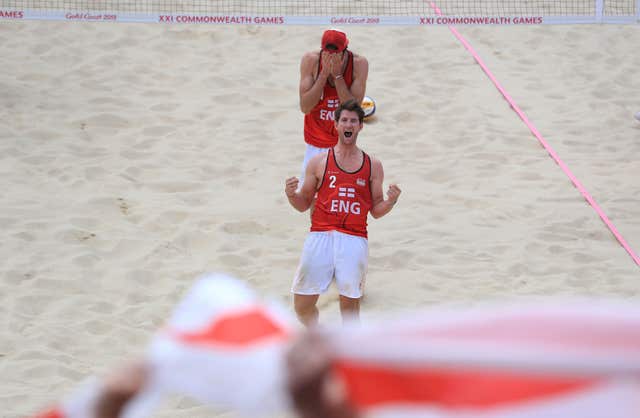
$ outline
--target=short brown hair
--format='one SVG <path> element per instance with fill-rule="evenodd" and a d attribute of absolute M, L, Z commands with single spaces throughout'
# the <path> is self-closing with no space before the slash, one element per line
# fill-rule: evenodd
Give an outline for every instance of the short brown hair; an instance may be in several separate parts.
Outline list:
<path fill-rule="evenodd" d="M 338 108 L 337 108 L 334 113 L 336 123 L 339 121 L 341 114 L 343 110 L 353 111 L 358 114 L 359 122 L 363 124 L 364 116 L 365 112 L 357 101 L 352 99 L 340 104 Z"/>

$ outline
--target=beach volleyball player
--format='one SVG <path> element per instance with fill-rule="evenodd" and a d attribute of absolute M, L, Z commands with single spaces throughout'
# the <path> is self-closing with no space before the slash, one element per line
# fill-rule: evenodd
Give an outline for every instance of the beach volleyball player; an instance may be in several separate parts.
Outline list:
<path fill-rule="evenodd" d="M 366 84 L 368 73 L 368 60 L 363 56 L 355 53 L 348 49 L 348 39 L 345 33 L 336 29 L 329 29 L 324 32 L 321 41 L 321 49 L 305 53 L 301 60 L 299 93 L 300 97 L 300 108 L 304 115 L 304 138 L 306 146 L 300 179 L 300 186 L 304 181 L 305 169 L 308 162 L 313 156 L 334 146 L 338 140 L 338 134 L 334 125 L 334 112 L 340 103 L 352 100 L 362 103 L 365 96 Z"/>
<path fill-rule="evenodd" d="M 314 206 L 311 218 L 311 230 L 306 237 L 300 262 L 293 281 L 294 307 L 299 320 L 308 327 L 317 324 L 319 314 L 316 304 L 320 294 L 326 292 L 334 278 L 340 295 L 340 310 L 343 318 L 358 318 L 368 266 L 368 245 L 367 220 L 369 212 L 376 219 L 390 212 L 397 201 L 401 192 L 400 188 L 394 184 L 389 185 L 386 200 L 383 191 L 384 174 L 382 164 L 378 159 L 371 157 L 358 147 L 356 143 L 359 133 L 363 127 L 364 112 L 359 103 L 353 99 L 341 104 L 336 111 L 334 123 L 339 139 L 335 146 L 311 158 L 307 166 L 305 181 L 299 189 L 299 178 L 292 177 L 285 180 L 285 193 L 291 206 L 302 212 Z"/>

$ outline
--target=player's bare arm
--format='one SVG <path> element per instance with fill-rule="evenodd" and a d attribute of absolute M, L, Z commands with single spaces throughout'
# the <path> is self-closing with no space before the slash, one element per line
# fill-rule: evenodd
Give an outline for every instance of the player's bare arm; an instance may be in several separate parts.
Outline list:
<path fill-rule="evenodd" d="M 313 199 L 320 184 L 327 156 L 327 152 L 323 152 L 310 159 L 305 171 L 305 178 L 302 187 L 298 190 L 299 181 L 297 177 L 291 177 L 285 180 L 285 193 L 291 206 L 301 212 L 308 210 L 313 202 Z"/>
<path fill-rule="evenodd" d="M 340 73 L 332 75 L 340 101 L 343 103 L 354 98 L 359 103 L 361 103 L 365 95 L 366 87 L 366 83 L 368 75 L 368 62 L 365 57 L 354 54 L 354 66 L 352 86 L 348 88 L 344 79 L 343 74 L 346 63 L 342 64 Z M 337 78 L 336 77 L 337 75 L 342 76 Z"/>
<path fill-rule="evenodd" d="M 372 207 L 369 213 L 375 218 L 379 218 L 389 213 L 397 201 L 401 192 L 400 188 L 395 184 L 390 184 L 387 191 L 387 199 L 384 198 L 383 189 L 384 171 L 381 162 L 377 159 L 372 157 L 372 172 L 371 177 Z"/>
<path fill-rule="evenodd" d="M 316 75 L 319 57 L 319 52 L 308 52 L 302 57 L 300 68 L 300 83 L 299 87 L 300 103 L 300 109 L 304 114 L 308 114 L 319 101 L 322 95 L 323 90 L 329 76 L 331 68 L 323 63 L 321 72 Z M 328 54 L 323 54 L 323 58 L 326 59 L 324 56 Z"/>

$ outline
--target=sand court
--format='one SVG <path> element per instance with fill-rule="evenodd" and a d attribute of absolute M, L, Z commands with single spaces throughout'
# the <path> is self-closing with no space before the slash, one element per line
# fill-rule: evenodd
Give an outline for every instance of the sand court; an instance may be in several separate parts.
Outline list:
<path fill-rule="evenodd" d="M 221 270 L 244 279 L 265 296 L 290 305 L 289 289 L 310 219 L 290 208 L 284 195 L 284 178 L 298 174 L 303 155 L 302 116 L 298 108 L 298 63 L 303 52 L 318 46 L 323 26 L 169 26 L 149 24 L 31 21 L 0 22 L 0 111 L 1 261 L 0 310 L 1 409 L 5 418 L 23 417 L 64 396 L 85 376 L 104 371 L 124 357 L 140 352 L 198 273 Z M 446 27 L 346 27 L 352 49 L 370 59 L 368 94 L 377 101 L 376 118 L 365 126 L 358 143 L 383 161 L 387 183 L 399 182 L 404 192 L 390 216 L 370 222 L 370 264 L 362 315 L 364 321 L 376 315 L 442 303 L 466 305 L 493 299 L 504 300 L 533 296 L 582 295 L 636 299 L 640 296 L 639 268 Z M 634 250 L 640 250 L 640 124 L 632 116 L 640 109 L 638 80 L 640 26 L 546 26 L 457 28 L 599 204 Z M 174 399 L 156 416 L 193 418 L 234 415 L 226 411 L 212 412 L 187 400 Z M 321 321 L 338 322 L 337 297 L 332 293 L 321 299 Z"/>

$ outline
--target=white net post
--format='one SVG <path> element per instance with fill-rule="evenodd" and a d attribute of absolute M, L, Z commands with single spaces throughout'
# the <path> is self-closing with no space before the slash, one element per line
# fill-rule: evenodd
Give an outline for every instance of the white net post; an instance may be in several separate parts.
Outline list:
<path fill-rule="evenodd" d="M 596 17 L 595 15 L 596 21 L 597 23 L 601 23 L 603 22 L 604 8 L 604 0 L 596 0 L 595 5 L 595 9 Z"/>

